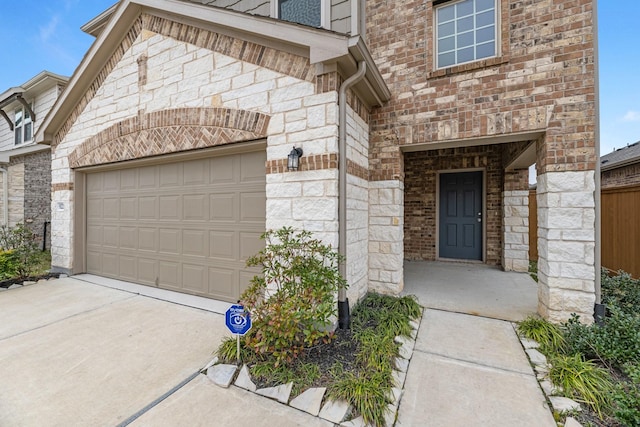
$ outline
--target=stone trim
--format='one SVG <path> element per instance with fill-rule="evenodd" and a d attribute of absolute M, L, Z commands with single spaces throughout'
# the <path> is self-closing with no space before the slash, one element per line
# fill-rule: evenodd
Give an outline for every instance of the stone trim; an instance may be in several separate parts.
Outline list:
<path fill-rule="evenodd" d="M 146 157 L 257 139 L 266 137 L 270 117 L 262 113 L 224 108 L 179 108 L 143 114 L 118 122 L 83 142 L 68 156 L 70 167 L 74 168 L 135 159 Z"/>
<path fill-rule="evenodd" d="M 65 182 L 61 183 L 53 183 L 51 187 L 51 191 L 53 192 L 64 191 L 73 191 L 74 189 L 74 183 L 72 182 Z"/>
<path fill-rule="evenodd" d="M 133 44 L 142 30 L 146 30 L 187 43 L 219 53 L 306 81 L 313 81 L 315 74 L 315 68 L 310 65 L 308 58 L 285 52 L 203 29 L 169 20 L 161 17 L 146 14 L 142 14 L 134 23 L 128 33 L 124 36 L 123 40 L 89 87 L 53 139 L 52 148 L 56 147 L 65 137 L 73 125 L 126 52 Z"/>
<path fill-rule="evenodd" d="M 316 77 L 316 93 L 325 93 L 333 91 L 338 92 L 344 80 L 338 72 L 328 72 L 330 73 L 323 74 Z M 368 124 L 370 120 L 370 114 L 366 106 L 354 92 L 350 88 L 347 92 L 347 103 L 353 110 L 359 116 Z"/>

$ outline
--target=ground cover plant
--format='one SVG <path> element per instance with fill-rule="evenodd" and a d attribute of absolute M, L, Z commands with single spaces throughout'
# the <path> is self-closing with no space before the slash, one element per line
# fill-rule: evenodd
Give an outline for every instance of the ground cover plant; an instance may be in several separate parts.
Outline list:
<path fill-rule="evenodd" d="M 327 397 L 334 399 L 342 398 L 351 403 L 356 415 L 362 415 L 366 423 L 383 426 L 392 397 L 394 361 L 399 354 L 399 345 L 395 340 L 396 336 L 410 336 L 412 329 L 409 322 L 420 317 L 423 311 L 413 296 L 398 297 L 369 294 L 355 306 L 352 312 L 352 328 L 347 330 L 334 329 L 337 312 L 336 293 L 339 287 L 347 284 L 337 271 L 341 259 L 337 253 L 307 232 L 297 232 L 288 227 L 262 235 L 266 242 L 265 249 L 247 262 L 251 265 L 262 265 L 262 275 L 255 278 L 240 299 L 252 316 L 253 327 L 241 340 L 241 362 L 249 366 L 252 379 L 261 388 L 293 382 L 292 398 L 311 387 L 327 387 Z M 237 363 L 236 338 L 226 338 L 217 349 L 217 356 L 225 363 Z"/>
<path fill-rule="evenodd" d="M 584 426 L 631 427 L 640 427 L 640 281 L 623 272 L 613 273 L 603 269 L 602 276 L 602 300 L 607 306 L 607 314 L 602 325 L 585 325 L 575 316 L 563 325 L 553 325 L 539 318 L 530 318 L 518 324 L 518 331 L 521 335 L 541 343 L 541 351 L 547 356 L 551 366 L 549 376 L 554 384 L 561 387 L 563 395 L 585 404 L 587 410 L 574 415 Z"/>

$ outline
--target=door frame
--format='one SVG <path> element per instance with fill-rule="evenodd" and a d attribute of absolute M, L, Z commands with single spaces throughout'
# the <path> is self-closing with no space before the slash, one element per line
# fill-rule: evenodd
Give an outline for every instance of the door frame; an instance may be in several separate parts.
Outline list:
<path fill-rule="evenodd" d="M 471 263 L 486 263 L 486 249 L 487 251 L 486 236 L 487 213 L 486 204 L 486 168 L 469 168 L 465 169 L 444 169 L 436 171 L 436 195 L 435 199 L 436 203 L 435 232 L 436 239 L 435 252 L 435 256 L 436 260 L 445 261 Z M 445 258 L 441 258 L 439 253 L 440 243 L 440 180 L 441 174 L 458 173 L 462 172 L 481 172 L 482 174 L 481 194 L 482 216 L 483 219 L 481 228 L 482 256 L 482 260 L 472 260 Z"/>

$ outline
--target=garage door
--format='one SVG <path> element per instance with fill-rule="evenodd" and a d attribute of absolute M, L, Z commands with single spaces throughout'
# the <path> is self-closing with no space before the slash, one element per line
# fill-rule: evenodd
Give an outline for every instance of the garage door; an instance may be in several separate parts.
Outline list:
<path fill-rule="evenodd" d="M 258 238 L 265 228 L 265 166 L 266 154 L 262 151 L 91 173 L 86 176 L 87 219 L 86 223 L 87 253 L 86 261 L 88 273 L 186 293 L 235 302 L 257 271 L 245 267 L 245 260 L 263 247 L 263 242 Z"/>

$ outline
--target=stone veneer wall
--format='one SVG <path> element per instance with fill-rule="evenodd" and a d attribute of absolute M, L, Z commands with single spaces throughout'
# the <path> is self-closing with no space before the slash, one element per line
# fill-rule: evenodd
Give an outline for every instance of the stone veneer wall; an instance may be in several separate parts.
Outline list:
<path fill-rule="evenodd" d="M 55 138 L 52 165 L 53 187 L 52 250 L 53 265 L 62 270 L 73 270 L 73 231 L 74 173 L 67 157 L 86 141 L 115 125 L 156 112 L 187 108 L 213 108 L 256 112 L 269 116 L 267 131 L 267 219 L 266 228 L 276 228 L 284 224 L 313 231 L 327 243 L 338 246 L 337 206 L 337 91 L 324 89 L 323 83 L 332 79 L 317 79 L 308 59 L 245 42 L 238 42 L 227 36 L 172 22 L 167 19 L 143 15 L 124 38 L 122 44 L 98 75 L 87 93 Z M 286 158 L 293 145 L 303 148 L 304 154 L 301 171 L 285 172 Z M 158 114 L 157 127 L 167 129 L 175 125 L 167 114 Z M 107 154 L 98 155 L 96 150 L 90 150 L 92 164 L 109 161 Z M 195 145 L 180 149 L 201 148 Z"/>
<path fill-rule="evenodd" d="M 602 172 L 601 179 L 601 188 L 612 188 L 624 186 L 640 185 L 640 162 L 630 165 L 605 171 Z"/>
<path fill-rule="evenodd" d="M 7 168 L 8 172 L 8 194 L 9 216 L 9 226 L 12 227 L 19 223 L 24 223 L 25 219 L 25 211 L 24 207 L 25 197 L 25 165 L 22 158 L 12 158 L 10 163 Z"/>
<path fill-rule="evenodd" d="M 568 320 L 571 313 L 577 313 L 583 320 L 588 322 L 592 320 L 595 297 L 595 288 L 594 277 L 596 273 L 595 266 L 595 218 L 594 199 L 595 183 L 593 170 L 583 172 L 551 172 L 538 176 L 537 187 L 538 221 L 538 243 L 539 313 L 553 321 L 560 322 Z"/>
<path fill-rule="evenodd" d="M 435 260 L 437 251 L 436 231 L 437 205 L 437 173 L 451 170 L 480 169 L 484 170 L 485 188 L 484 198 L 485 208 L 485 236 L 486 248 L 483 248 L 487 264 L 500 265 L 502 260 L 502 204 L 503 170 L 502 165 L 503 145 L 489 145 L 485 146 L 467 147 L 419 152 L 409 152 L 404 154 L 405 174 L 405 191 L 404 258 L 411 260 Z"/>
<path fill-rule="evenodd" d="M 505 172 L 505 180 L 503 195 L 503 228 L 504 232 L 503 245 L 502 266 L 504 270 L 511 271 L 527 272 L 529 263 L 529 201 L 528 178 L 529 173 L 528 169 Z"/>

